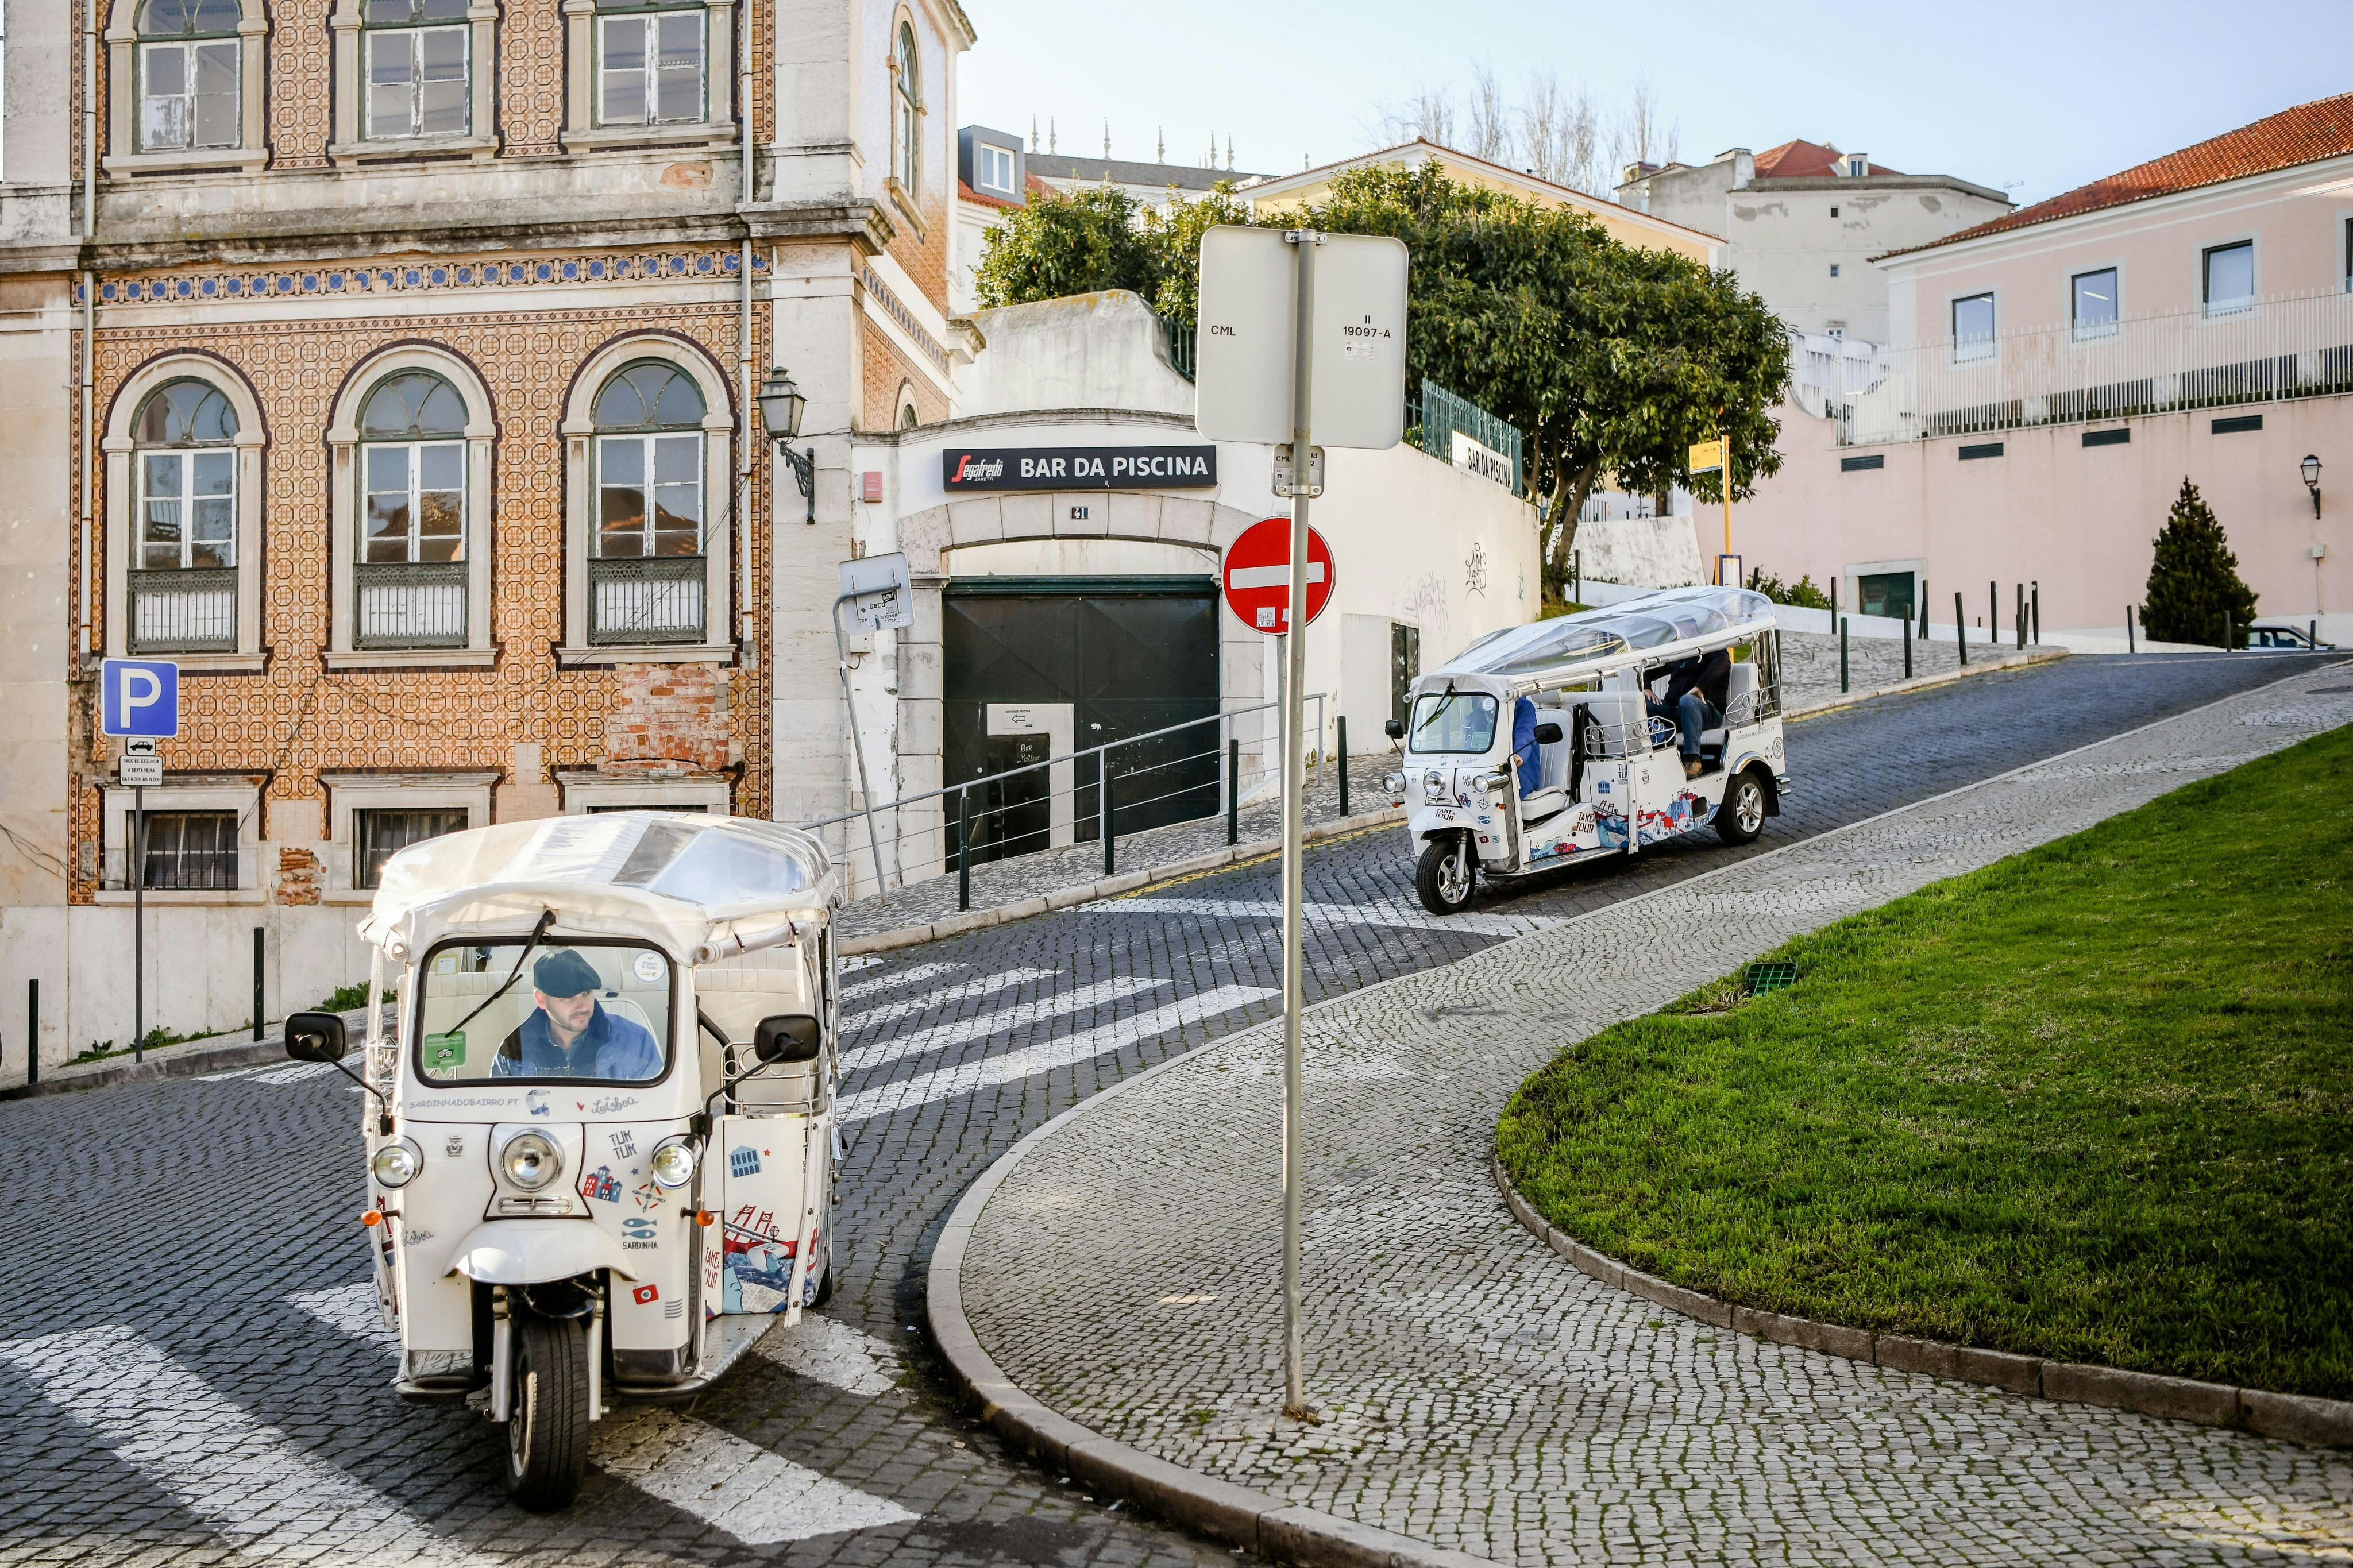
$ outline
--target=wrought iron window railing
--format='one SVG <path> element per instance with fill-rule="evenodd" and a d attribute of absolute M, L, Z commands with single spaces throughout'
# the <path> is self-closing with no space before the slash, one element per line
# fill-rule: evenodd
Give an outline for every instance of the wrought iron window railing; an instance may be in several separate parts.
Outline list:
<path fill-rule="evenodd" d="M 354 570 L 354 646 L 361 648 L 413 648 L 463 647 L 469 634 L 468 563 L 459 562 L 361 563 Z"/>
<path fill-rule="evenodd" d="M 588 642 L 593 646 L 695 643 L 705 641 L 706 558 L 698 555 L 590 559 Z"/>
<path fill-rule="evenodd" d="M 237 642 L 237 569 L 233 567 L 136 570 L 128 572 L 129 623 L 128 647 L 132 653 L 234 651 Z"/>

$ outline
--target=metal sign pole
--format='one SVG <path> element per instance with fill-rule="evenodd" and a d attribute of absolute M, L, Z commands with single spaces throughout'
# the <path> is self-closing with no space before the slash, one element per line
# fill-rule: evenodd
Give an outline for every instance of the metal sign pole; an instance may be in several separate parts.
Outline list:
<path fill-rule="evenodd" d="M 1288 614 L 1284 637 L 1282 876 L 1284 1052 L 1283 1176 L 1284 1231 L 1283 1253 L 1285 1413 L 1298 1419 L 1312 1416 L 1304 1395 L 1301 1276 L 1303 1193 L 1303 1161 L 1301 1011 L 1303 990 L 1302 936 L 1303 896 L 1303 853 L 1304 772 L 1302 747 L 1307 607 L 1308 521 L 1312 438 L 1311 426 L 1314 258 L 1321 235 L 1300 229 L 1285 235 L 1295 247 L 1296 266 L 1292 453 L 1294 487 L 1289 563 Z"/>
<path fill-rule="evenodd" d="M 134 892 L 134 1063 L 143 1063 L 143 911 L 144 855 L 143 786 L 134 787 L 132 874 Z"/>
<path fill-rule="evenodd" d="M 876 880 L 877 894 L 889 890 L 883 874 L 874 821 L 871 793 L 862 752 L 862 742 L 852 696 L 845 636 L 839 623 L 840 607 L 860 598 L 875 596 L 879 593 L 892 593 L 893 588 L 842 594 L 834 601 L 832 617 L 837 638 L 839 674 L 845 702 L 845 711 L 852 742 Z"/>

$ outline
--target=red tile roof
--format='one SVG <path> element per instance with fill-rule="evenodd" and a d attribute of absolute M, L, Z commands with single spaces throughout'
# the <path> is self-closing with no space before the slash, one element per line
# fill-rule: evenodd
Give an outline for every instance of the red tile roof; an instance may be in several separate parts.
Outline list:
<path fill-rule="evenodd" d="M 1755 155 L 1755 174 L 1759 178 L 1831 177 L 1837 173 L 1837 165 L 1843 155 L 1833 146 L 1799 140 L 1794 140 Z M 1871 175 L 1894 175 L 1901 172 L 1872 163 L 1866 166 Z"/>
<path fill-rule="evenodd" d="M 1930 243 L 1894 254 L 1908 254 L 1964 240 L 2246 177 L 2353 153 L 2353 93 L 2305 103 Z"/>
<path fill-rule="evenodd" d="M 958 195 L 961 200 L 983 206 L 1008 210 L 1016 208 L 1020 205 L 997 195 L 979 192 L 968 184 L 960 179 L 958 183 Z"/>

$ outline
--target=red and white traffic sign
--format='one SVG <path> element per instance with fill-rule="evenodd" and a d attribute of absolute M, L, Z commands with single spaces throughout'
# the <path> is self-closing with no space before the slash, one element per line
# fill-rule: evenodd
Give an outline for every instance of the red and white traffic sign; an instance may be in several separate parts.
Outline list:
<path fill-rule="evenodd" d="M 1277 517 L 1262 520 L 1243 531 L 1226 550 L 1221 571 L 1224 596 L 1229 608 L 1246 626 L 1272 636 L 1288 631 L 1292 519 Z M 1306 619 L 1311 625 L 1331 599 L 1335 575 L 1333 555 L 1323 535 L 1309 527 L 1306 584 Z"/>

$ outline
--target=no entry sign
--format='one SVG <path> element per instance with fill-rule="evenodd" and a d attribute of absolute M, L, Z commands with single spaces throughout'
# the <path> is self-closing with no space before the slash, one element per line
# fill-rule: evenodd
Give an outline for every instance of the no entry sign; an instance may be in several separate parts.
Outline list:
<path fill-rule="evenodd" d="M 1279 634 L 1288 631 L 1291 518 L 1264 519 L 1247 529 L 1226 549 L 1221 573 L 1224 597 L 1229 609 L 1244 625 L 1263 633 Z M 1306 618 L 1311 625 L 1330 601 L 1335 577 L 1333 556 L 1324 537 L 1311 527 L 1308 531 Z"/>

